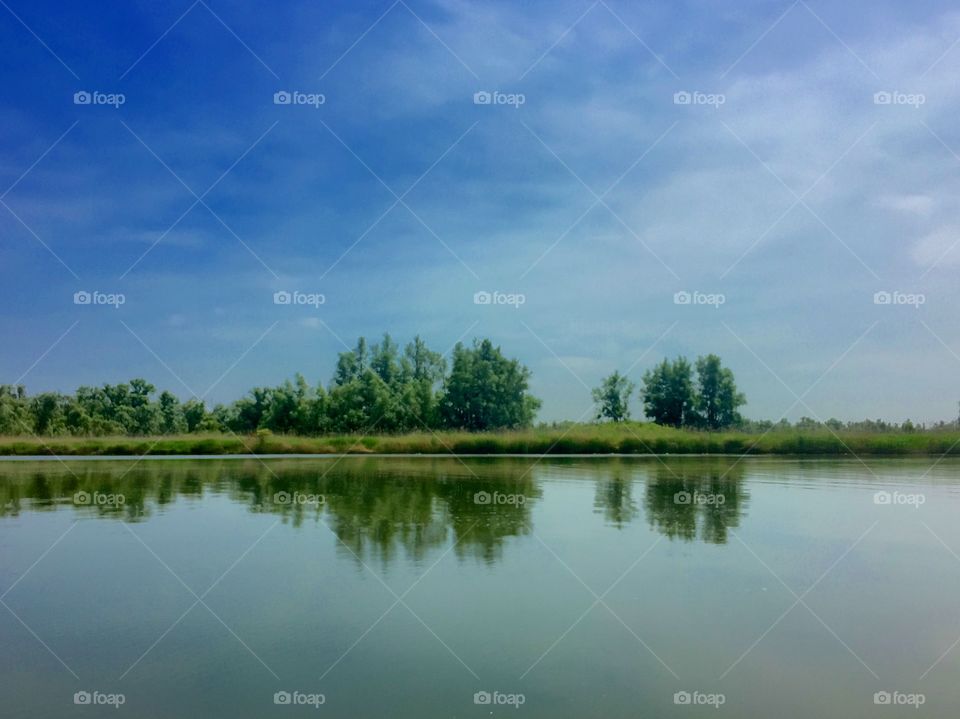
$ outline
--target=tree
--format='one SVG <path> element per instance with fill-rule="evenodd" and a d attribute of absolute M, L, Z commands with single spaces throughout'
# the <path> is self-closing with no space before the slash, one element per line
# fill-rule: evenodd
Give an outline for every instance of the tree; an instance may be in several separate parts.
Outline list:
<path fill-rule="evenodd" d="M 413 428 L 420 427 L 434 428 L 440 425 L 439 405 L 441 396 L 439 390 L 446 371 L 446 362 L 442 355 L 429 349 L 423 340 L 418 336 L 406 346 L 401 360 L 402 374 L 404 378 L 401 405 L 408 410 Z"/>
<path fill-rule="evenodd" d="M 18 435 L 25 432 L 31 432 L 33 421 L 25 389 L 23 385 L 0 385 L 0 434 L 7 435 Z"/>
<path fill-rule="evenodd" d="M 36 434 L 49 436 L 66 434 L 65 408 L 70 404 L 71 399 L 56 392 L 49 392 L 33 396 L 30 406 L 34 420 L 34 430 Z"/>
<path fill-rule="evenodd" d="M 273 432 L 284 433 L 291 433 L 297 428 L 298 422 L 299 408 L 306 395 L 306 382 L 299 373 L 296 377 L 297 384 L 296 388 L 288 379 L 283 385 L 267 390 L 266 406 L 257 428 L 269 429 Z"/>
<path fill-rule="evenodd" d="M 130 413 L 132 421 L 133 433 L 140 435 L 149 435 L 159 433 L 161 425 L 160 407 L 151 401 L 151 396 L 155 391 L 155 387 L 143 379 L 137 378 L 131 380 L 129 384 L 129 399 Z"/>
<path fill-rule="evenodd" d="M 746 403 L 745 396 L 737 390 L 733 374 L 730 369 L 722 367 L 720 358 L 715 353 L 698 358 L 696 362 L 697 381 L 695 401 L 696 423 L 707 429 L 715 430 L 735 425 L 741 420 L 738 408 Z"/>
<path fill-rule="evenodd" d="M 371 351 L 370 367 L 389 387 L 393 387 L 401 380 L 401 368 L 399 360 L 399 348 L 388 333 L 384 333 L 382 342 L 374 345 Z"/>
<path fill-rule="evenodd" d="M 400 373 L 396 347 L 389 335 L 385 335 L 382 343 L 374 346 L 370 353 L 365 337 L 359 338 L 355 349 L 340 353 L 332 385 L 326 403 L 331 428 L 335 431 L 344 432 L 391 431 L 399 426 L 394 399 L 394 388 L 387 382 L 394 380 Z"/>
<path fill-rule="evenodd" d="M 163 391 L 159 397 L 159 407 L 161 430 L 162 434 L 180 434 L 186 432 L 188 427 L 184 414 L 183 408 L 180 404 L 179 399 L 174 395 L 167 391 Z"/>
<path fill-rule="evenodd" d="M 615 422 L 627 420 L 630 416 L 629 401 L 631 396 L 636 388 L 635 384 L 616 370 L 613 374 L 603 379 L 601 385 L 592 391 L 593 400 L 598 406 L 597 419 L 608 419 Z"/>
<path fill-rule="evenodd" d="M 224 422 L 229 429 L 239 433 L 252 433 L 261 427 L 261 423 L 268 410 L 271 397 L 271 389 L 263 387 L 256 387 L 249 391 L 248 396 L 240 399 L 224 411 L 223 416 Z"/>
<path fill-rule="evenodd" d="M 183 414 L 187 427 L 186 431 L 192 433 L 200 430 L 205 421 L 208 417 L 206 408 L 204 402 L 198 398 L 192 398 L 183 404 Z"/>
<path fill-rule="evenodd" d="M 382 379 L 372 370 L 367 368 L 356 378 L 346 383 L 332 387 L 328 397 L 329 415 L 332 429 L 339 432 L 355 432 L 392 431 L 396 426 L 396 399 Z"/>
<path fill-rule="evenodd" d="M 694 401 L 690 364 L 685 358 L 679 357 L 671 362 L 665 359 L 658 365 L 644 374 L 642 379 L 643 385 L 640 395 L 643 402 L 645 414 L 659 424 L 678 427 L 690 422 L 693 417 Z"/>
<path fill-rule="evenodd" d="M 531 424 L 541 402 L 527 393 L 530 371 L 517 360 L 504 357 L 499 347 L 495 347 L 489 339 L 476 340 L 470 349 L 459 342 L 454 349 L 451 373 L 445 384 L 440 406 L 441 416 L 446 427 L 471 430 L 484 430 L 522 427 Z"/>
<path fill-rule="evenodd" d="M 125 383 L 96 387 L 80 386 L 73 395 L 51 392 L 29 397 L 23 387 L 0 385 L 0 434 L 85 435 L 140 435 L 214 431 L 249 433 L 260 431 L 314 435 L 329 432 L 393 432 L 450 427 L 481 430 L 529 426 L 541 403 L 528 392 L 530 371 L 516 360 L 507 358 L 489 340 L 475 341 L 472 347 L 457 346 L 449 378 L 446 360 L 418 336 L 402 350 L 387 333 L 380 342 L 370 347 L 362 336 L 354 348 L 340 354 L 328 392 L 321 384 L 312 388 L 301 374 L 275 387 L 256 387 L 230 405 L 218 405 L 209 411 L 200 397 L 182 402 L 168 390 L 156 395 L 156 387 L 140 377 Z"/>
<path fill-rule="evenodd" d="M 351 350 L 339 354 L 334 381 L 335 385 L 340 386 L 358 378 L 366 368 L 367 362 L 367 345 L 365 337 L 359 337 L 356 350 Z"/>

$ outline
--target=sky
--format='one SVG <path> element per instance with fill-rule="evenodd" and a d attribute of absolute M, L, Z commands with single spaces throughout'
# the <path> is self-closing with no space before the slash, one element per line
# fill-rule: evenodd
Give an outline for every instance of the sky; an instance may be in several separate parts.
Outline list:
<path fill-rule="evenodd" d="M 328 383 L 338 354 L 361 334 L 373 339 L 388 330 L 402 344 L 418 334 L 440 352 L 484 336 L 530 367 L 541 420 L 587 419 L 591 410 L 590 388 L 615 369 L 635 379 L 664 357 L 717 353 L 735 373 L 751 418 L 954 420 L 960 398 L 960 125 L 960 13 L 951 2 L 741 0 L 736 3 L 694 2 L 409 0 L 249 3 L 220 0 L 81 3 L 1 0 L 0 145 L 0 380 L 36 392 L 144 378 L 181 396 L 229 403 L 254 385 L 273 385 L 301 371 L 311 383 Z"/>

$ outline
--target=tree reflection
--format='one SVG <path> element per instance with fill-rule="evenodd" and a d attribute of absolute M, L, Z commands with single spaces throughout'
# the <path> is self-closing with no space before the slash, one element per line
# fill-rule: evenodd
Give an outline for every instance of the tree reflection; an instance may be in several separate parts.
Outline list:
<path fill-rule="evenodd" d="M 744 466 L 733 461 L 723 461 L 715 463 L 686 466 L 683 462 L 659 466 L 653 470 L 646 484 L 645 509 L 649 524 L 669 538 L 693 541 L 699 536 L 702 541 L 713 543 L 726 543 L 729 529 L 737 527 L 750 495 L 743 484 Z"/>
<path fill-rule="evenodd" d="M 117 462 L 104 461 L 11 463 L 0 467 L 0 517 L 15 516 L 23 511 L 54 511 L 68 507 L 83 515 L 140 523 L 175 503 L 222 498 L 247 507 L 251 512 L 275 514 L 290 526 L 325 525 L 335 536 L 342 554 L 360 563 L 390 564 L 401 557 L 420 563 L 435 560 L 442 551 L 491 563 L 498 561 L 510 539 L 531 534 L 532 510 L 541 499 L 545 480 L 566 476 L 594 484 L 594 509 L 608 525 L 624 530 L 643 513 L 652 528 L 672 539 L 725 543 L 730 527 L 737 527 L 749 496 L 743 484 L 743 466 L 728 460 L 575 459 L 555 458 L 541 462 L 528 458 L 370 458 L 313 461 L 244 459 Z"/>
<path fill-rule="evenodd" d="M 596 510 L 602 513 L 606 521 L 619 528 L 626 526 L 636 517 L 638 510 L 632 495 L 634 479 L 624 476 L 624 471 L 617 466 L 612 471 L 599 473 L 596 480 L 596 488 L 594 504 Z"/>

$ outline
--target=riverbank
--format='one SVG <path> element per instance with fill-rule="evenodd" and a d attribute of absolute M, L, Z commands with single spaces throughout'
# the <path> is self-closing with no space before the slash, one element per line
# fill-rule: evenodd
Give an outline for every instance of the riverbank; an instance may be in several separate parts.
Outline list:
<path fill-rule="evenodd" d="M 263 433 L 251 436 L 224 434 L 198 434 L 156 437 L 0 437 L 0 456 L 54 455 L 59 456 L 221 455 L 244 454 L 479 454 L 483 455 L 596 454 L 743 454 L 862 456 L 960 455 L 960 431 L 874 432 L 778 430 L 767 433 L 719 432 L 713 433 L 674 429 L 636 421 L 628 424 L 581 425 L 486 433 L 450 432 L 423 432 L 395 435 L 301 437 Z"/>

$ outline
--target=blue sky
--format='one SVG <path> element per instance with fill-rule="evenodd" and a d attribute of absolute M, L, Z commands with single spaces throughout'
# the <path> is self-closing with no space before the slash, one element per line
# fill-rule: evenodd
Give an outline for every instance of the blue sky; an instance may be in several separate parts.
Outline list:
<path fill-rule="evenodd" d="M 222 1 L 71 3 L 3 1 L 0 20 L 3 137 L 0 158 L 0 327 L 7 341 L 0 357 L 2 382 L 21 381 L 33 392 L 144 377 L 183 396 L 198 393 L 212 402 L 233 400 L 253 385 L 276 383 L 300 370 L 312 381 L 328 382 L 340 344 L 387 330 L 402 342 L 419 333 L 441 352 L 459 340 L 487 335 L 531 367 L 542 419 L 581 418 L 590 406 L 588 387 L 616 368 L 638 377 L 663 356 L 717 352 L 732 367 L 749 399 L 748 417 L 953 419 L 960 399 L 960 283 L 960 130 L 954 121 L 960 105 L 960 13 L 944 2 L 540 2 L 279 2 L 267 6 Z M 323 305 L 276 305 L 276 291 L 321 293 Z M 123 294 L 123 306 L 74 304 L 78 291 Z M 479 291 L 524 295 L 523 305 L 474 304 Z M 75 104 L 76 92 L 123 94 L 123 104 Z M 323 104 L 274 104 L 279 91 L 323 95 Z M 498 92 L 503 103 L 475 104 L 475 92 Z"/>

